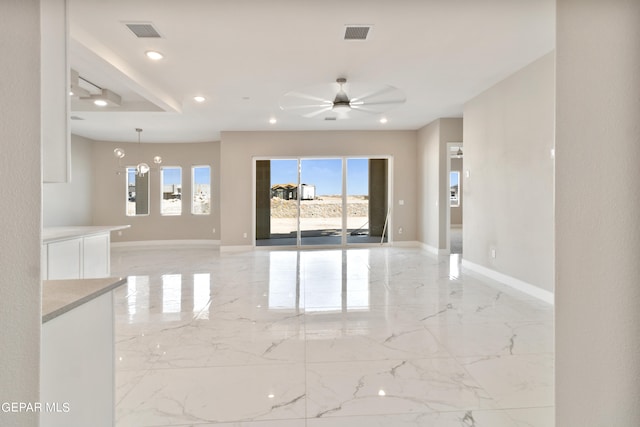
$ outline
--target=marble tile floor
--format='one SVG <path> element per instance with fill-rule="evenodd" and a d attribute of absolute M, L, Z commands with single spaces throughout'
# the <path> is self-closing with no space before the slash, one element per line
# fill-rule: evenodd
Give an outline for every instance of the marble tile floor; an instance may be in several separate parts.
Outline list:
<path fill-rule="evenodd" d="M 112 248 L 112 275 L 129 275 L 128 283 L 115 291 L 116 321 L 116 415 L 118 427 L 168 426 L 287 427 L 409 427 L 550 427 L 554 426 L 553 363 L 553 306 L 460 269 L 459 256 L 435 257 L 418 248 L 375 247 L 371 248 L 312 250 L 260 250 L 231 253 L 208 249 Z"/>

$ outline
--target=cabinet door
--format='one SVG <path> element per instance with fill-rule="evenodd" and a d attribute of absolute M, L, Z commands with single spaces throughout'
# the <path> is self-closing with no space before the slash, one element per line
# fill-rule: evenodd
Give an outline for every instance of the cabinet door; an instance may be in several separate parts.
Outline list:
<path fill-rule="evenodd" d="M 109 277 L 110 242 L 110 238 L 109 234 L 102 234 L 100 235 L 84 237 L 83 278 L 94 278 Z"/>
<path fill-rule="evenodd" d="M 62 241 L 49 243 L 47 253 L 48 263 L 48 279 L 52 280 L 61 279 L 76 279 L 82 277 L 82 238 L 78 238 Z"/>

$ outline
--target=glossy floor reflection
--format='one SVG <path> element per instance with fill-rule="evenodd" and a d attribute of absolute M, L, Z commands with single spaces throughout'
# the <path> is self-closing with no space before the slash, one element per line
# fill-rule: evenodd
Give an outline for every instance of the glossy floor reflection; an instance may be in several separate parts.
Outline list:
<path fill-rule="evenodd" d="M 237 253 L 221 253 L 212 249 L 112 249 L 112 274 L 130 276 L 128 283 L 116 291 L 116 337 L 117 427 L 133 426 L 356 427 L 362 426 L 497 427 L 553 427 L 553 306 L 460 270 L 459 256 L 436 258 L 419 249 L 381 247 L 343 250 L 260 250 Z"/>

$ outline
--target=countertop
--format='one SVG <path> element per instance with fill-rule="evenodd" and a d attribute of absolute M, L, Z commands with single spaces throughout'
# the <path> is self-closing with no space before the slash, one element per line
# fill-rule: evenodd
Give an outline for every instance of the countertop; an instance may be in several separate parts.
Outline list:
<path fill-rule="evenodd" d="M 56 280 L 44 280 L 42 286 L 43 290 L 42 295 L 42 323 L 47 322 L 77 307 L 126 283 L 127 278 L 117 277 L 108 277 L 106 278 L 78 279 Z"/>
<path fill-rule="evenodd" d="M 43 228 L 42 235 L 43 243 L 48 243 L 59 240 L 63 240 L 78 237 L 99 234 L 129 228 L 131 225 L 114 225 L 110 226 L 106 225 L 104 226 L 71 226 L 49 227 Z"/>

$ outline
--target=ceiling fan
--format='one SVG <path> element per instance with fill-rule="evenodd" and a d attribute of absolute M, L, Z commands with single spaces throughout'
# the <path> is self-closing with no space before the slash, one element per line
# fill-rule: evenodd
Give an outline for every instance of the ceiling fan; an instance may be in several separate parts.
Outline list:
<path fill-rule="evenodd" d="M 404 103 L 406 99 L 403 92 L 395 87 L 387 85 L 360 83 L 347 83 L 346 78 L 338 78 L 335 83 L 314 86 L 298 91 L 289 92 L 282 96 L 279 106 L 282 110 L 308 118 L 318 117 L 324 115 L 324 119 L 351 118 L 361 114 L 379 114 Z"/>

